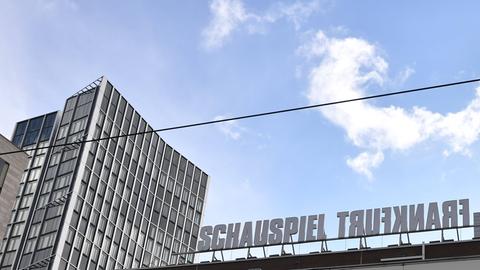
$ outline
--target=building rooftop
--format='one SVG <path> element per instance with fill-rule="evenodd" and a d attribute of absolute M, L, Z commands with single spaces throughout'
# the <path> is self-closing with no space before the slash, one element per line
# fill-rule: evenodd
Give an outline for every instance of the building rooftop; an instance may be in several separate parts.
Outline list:
<path fill-rule="evenodd" d="M 480 238 L 467 241 L 462 241 L 434 242 L 416 245 L 410 245 L 392 246 L 385 248 L 369 248 L 352 250 L 337 252 L 314 252 L 310 254 L 302 255 L 286 255 L 280 256 L 272 255 L 267 258 L 239 258 L 234 261 L 227 261 L 207 262 L 195 264 L 170 266 L 150 269 L 167 270 L 247 270 L 266 270 L 315 269 L 358 268 L 373 266 L 384 266 L 433 263 L 453 261 L 475 261 L 475 263 L 480 263 Z M 457 270 L 464 269 L 474 269 L 472 268 L 456 268 Z"/>

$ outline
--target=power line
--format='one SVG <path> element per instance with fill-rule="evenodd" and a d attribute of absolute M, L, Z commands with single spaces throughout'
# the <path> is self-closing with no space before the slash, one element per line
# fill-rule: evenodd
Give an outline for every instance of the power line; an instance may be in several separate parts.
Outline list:
<path fill-rule="evenodd" d="M 303 110 L 335 105 L 352 102 L 372 99 L 417 92 L 430 90 L 478 82 L 480 82 L 480 78 L 467 80 L 435 85 L 424 87 L 386 93 L 337 101 L 330 102 L 311 105 L 291 108 L 265 112 L 240 116 L 222 119 L 208 121 L 189 124 L 169 127 L 155 130 L 134 133 L 100 138 L 53 145 L 34 148 L 26 150 L 19 150 L 1 153 L 0 156 L 5 155 L 19 153 L 27 151 L 37 150 L 68 146 L 113 139 L 132 136 L 142 135 L 151 133 L 155 133 L 180 129 L 202 126 L 237 120 L 260 117 Z"/>

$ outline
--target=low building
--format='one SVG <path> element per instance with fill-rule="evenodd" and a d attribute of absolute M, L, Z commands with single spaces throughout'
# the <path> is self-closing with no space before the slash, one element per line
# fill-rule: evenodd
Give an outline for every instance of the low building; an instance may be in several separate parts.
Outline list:
<path fill-rule="evenodd" d="M 150 270 L 264 270 L 311 270 L 330 269 L 397 270 L 448 270 L 452 269 L 459 270 L 469 270 L 480 269 L 480 240 L 473 239 L 466 241 L 439 241 L 426 244 L 410 245 L 399 245 L 382 248 L 368 248 L 334 252 L 314 252 L 302 255 L 274 255 L 264 258 L 239 258 L 233 261 L 222 261 L 206 262 L 190 265 L 181 265 L 158 268 L 150 268 Z"/>
<path fill-rule="evenodd" d="M 22 183 L 21 181 L 23 172 L 27 165 L 28 157 L 24 152 L 13 154 L 0 156 L 0 236 L 2 240 L 5 234 L 6 228 L 10 218 L 11 210 L 14 206 L 19 188 Z M 0 134 L 0 153 L 20 150 L 15 146 L 10 141 Z"/>

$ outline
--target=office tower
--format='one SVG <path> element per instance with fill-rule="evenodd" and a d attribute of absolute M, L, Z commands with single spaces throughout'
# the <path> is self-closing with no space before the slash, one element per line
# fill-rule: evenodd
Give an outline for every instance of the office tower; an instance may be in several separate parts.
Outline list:
<path fill-rule="evenodd" d="M 0 242 L 5 234 L 6 226 L 10 218 L 11 209 L 14 207 L 17 191 L 19 188 L 23 172 L 27 165 L 27 155 L 22 152 L 6 156 L 0 156 L 0 238 Z M 5 152 L 17 151 L 20 150 L 7 139 L 0 134 L 0 153 Z"/>
<path fill-rule="evenodd" d="M 5 267 L 12 264 L 22 239 L 22 235 L 26 234 L 26 223 L 31 213 L 34 209 L 31 208 L 34 196 L 37 192 L 42 169 L 45 162 L 47 150 L 45 149 L 33 150 L 37 147 L 44 147 L 50 145 L 50 139 L 54 125 L 57 113 L 51 113 L 51 114 L 39 116 L 29 120 L 18 123 L 13 138 L 13 142 L 17 147 L 21 147 L 28 158 L 28 163 L 22 174 L 19 188 L 13 192 L 16 201 L 11 211 L 9 222 L 2 243 L 2 253 L 0 257 L 1 262 L 1 269 L 12 269 L 12 267 Z M 11 155 L 3 155 L 3 159 Z"/>
<path fill-rule="evenodd" d="M 63 111 L 19 122 L 16 127 L 12 141 L 26 151 L 33 158 L 23 177 L 28 185 L 31 181 L 37 183 L 35 189 L 19 193 L 9 226 L 11 232 L 5 237 L 0 264 L 0 269 L 115 269 L 144 267 L 193 262 L 193 255 L 178 256 L 174 253 L 194 251 L 201 221 L 209 176 L 166 143 L 155 133 L 146 133 L 134 136 L 116 138 L 89 143 L 78 143 L 81 141 L 113 136 L 152 131 L 152 128 L 103 76 L 67 99 Z M 58 145 L 50 149 L 32 150 L 44 145 Z M 66 143 L 74 143 L 66 146 L 58 146 Z M 37 161 L 36 156 L 44 157 Z"/>

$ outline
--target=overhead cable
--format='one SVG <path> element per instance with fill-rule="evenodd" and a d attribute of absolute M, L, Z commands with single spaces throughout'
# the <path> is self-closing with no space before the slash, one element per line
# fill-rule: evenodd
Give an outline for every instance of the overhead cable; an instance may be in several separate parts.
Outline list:
<path fill-rule="evenodd" d="M 373 99 L 418 92 L 443 88 L 480 82 L 480 78 L 434 85 L 423 87 L 385 93 L 355 98 L 335 101 L 304 106 L 271 111 L 226 118 L 208 121 L 194 123 L 168 127 L 154 130 L 126 134 L 122 134 L 115 136 L 110 136 L 85 140 L 39 147 L 26 150 L 27 151 L 46 149 L 57 147 L 61 147 L 101 141 L 126 137 L 176 130 L 201 126 L 209 125 L 238 120 L 261 117 L 278 114 L 323 107 L 347 103 Z M 15 150 L 17 151 L 12 151 L 0 153 L 0 156 L 24 152 L 24 150 Z"/>

